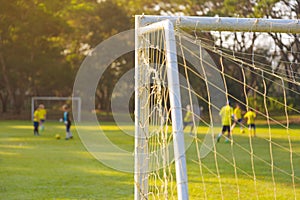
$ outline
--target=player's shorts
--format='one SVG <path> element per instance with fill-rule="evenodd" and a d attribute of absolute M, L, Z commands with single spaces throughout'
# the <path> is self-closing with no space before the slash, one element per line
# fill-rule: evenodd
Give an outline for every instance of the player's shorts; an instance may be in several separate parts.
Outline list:
<path fill-rule="evenodd" d="M 248 127 L 250 129 L 256 129 L 256 125 L 254 124 L 249 124 Z"/>
<path fill-rule="evenodd" d="M 66 129 L 66 131 L 69 132 L 70 131 L 71 123 L 72 122 L 67 122 L 65 123 Z"/>
<path fill-rule="evenodd" d="M 45 119 L 41 119 L 40 122 L 44 123 L 45 121 Z"/>
<path fill-rule="evenodd" d="M 222 127 L 222 132 L 226 132 L 226 131 L 230 132 L 230 126 L 228 125 L 229 126 L 226 125 Z"/>
<path fill-rule="evenodd" d="M 243 119 L 241 118 L 234 121 L 237 123 L 241 123 Z"/>
<path fill-rule="evenodd" d="M 39 126 L 39 122 L 35 121 L 34 120 L 33 124 L 35 128 L 38 128 Z"/>
<path fill-rule="evenodd" d="M 193 124 L 193 122 L 189 121 L 187 122 L 183 122 L 184 126 L 184 127 L 189 125 L 192 126 Z"/>

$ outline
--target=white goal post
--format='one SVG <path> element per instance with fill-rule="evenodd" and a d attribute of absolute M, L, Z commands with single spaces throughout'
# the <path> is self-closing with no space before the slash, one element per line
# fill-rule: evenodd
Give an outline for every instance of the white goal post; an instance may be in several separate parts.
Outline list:
<path fill-rule="evenodd" d="M 196 29 L 203 31 L 223 31 L 246 32 L 250 31 L 255 32 L 294 33 L 300 33 L 300 24 L 299 20 L 283 19 L 277 19 L 255 18 L 244 18 L 222 17 L 205 17 L 183 16 L 161 16 L 141 15 L 137 15 L 136 18 L 136 28 L 143 27 L 153 23 L 165 20 L 170 20 L 171 24 L 176 24 L 180 27 Z"/>
<path fill-rule="evenodd" d="M 177 67 L 177 55 L 173 53 L 176 52 L 175 36 L 173 29 L 173 24 L 168 21 L 163 21 L 138 30 L 137 31 L 137 39 L 141 33 L 142 34 L 158 30 L 162 30 L 165 34 L 166 40 L 166 47 L 169 51 L 166 57 L 166 68 L 168 76 L 168 88 L 171 94 L 175 94 L 170 96 L 170 100 L 173 135 L 175 160 L 176 166 L 176 178 L 179 180 L 177 185 L 178 189 L 178 196 L 184 199 L 188 197 L 187 189 L 186 164 L 184 153 L 184 143 L 182 127 L 182 123 L 181 104 L 180 99 L 176 99 L 177 94 L 179 94 L 179 77 Z M 149 170 L 144 163 L 147 158 L 148 149 L 147 140 L 149 134 L 142 135 L 138 133 L 144 133 L 149 130 L 147 126 L 139 126 L 142 124 L 146 124 L 148 120 L 141 116 L 141 109 L 135 109 L 135 122 L 137 130 L 135 137 L 137 145 L 135 149 L 136 161 L 135 168 L 136 176 L 135 182 L 137 186 L 143 186 L 135 189 L 135 193 L 136 199 L 141 199 L 141 194 L 148 193 L 147 188 L 147 177 L 142 176 Z M 135 104 L 139 106 L 143 107 L 148 97 L 146 96 L 141 96 L 137 91 L 141 88 L 140 84 L 150 84 L 146 82 L 149 79 L 140 73 L 144 70 L 139 64 L 139 60 L 136 60 L 136 72 L 135 76 L 145 78 L 144 80 L 140 79 L 136 79 L 136 91 Z M 147 107 L 143 112 L 150 112 Z M 140 144 L 147 144 L 141 147 Z"/>
<path fill-rule="evenodd" d="M 176 40 L 174 27 L 189 28 L 192 30 L 203 31 L 258 32 L 287 33 L 295 34 L 300 33 L 300 24 L 298 20 L 280 19 L 214 17 L 162 16 L 137 15 L 135 18 L 135 150 L 135 175 L 134 179 L 135 189 L 134 193 L 136 200 L 145 199 L 151 199 L 155 192 L 149 189 L 150 185 L 155 185 L 153 190 L 159 191 L 156 198 L 170 198 L 168 194 L 170 179 L 176 182 L 176 192 L 171 191 L 171 195 L 176 194 L 178 199 L 189 199 L 188 182 L 185 153 L 183 123 L 183 115 L 182 111 L 185 105 L 182 105 L 180 100 L 181 94 L 177 58 Z M 167 156 L 168 159 L 162 158 L 162 161 L 153 161 L 158 163 L 163 162 L 163 170 L 155 169 L 151 165 L 152 156 L 157 157 L 153 151 L 151 146 L 154 142 L 149 139 L 155 134 L 160 134 L 173 140 L 175 169 L 176 178 L 170 178 L 164 181 L 160 184 L 152 183 L 157 179 L 161 179 L 161 176 L 169 177 L 168 172 L 173 170 L 168 168 L 164 169 L 165 165 L 170 164 L 168 150 L 165 150 L 167 145 L 157 139 L 160 144 L 159 156 Z M 165 119 L 157 119 L 162 117 L 170 120 L 171 129 Z M 156 175 L 151 174 L 154 170 L 158 171 Z M 162 101 L 163 95 L 169 95 Z M 151 62 L 159 60 L 155 65 Z M 166 109 L 167 117 L 163 114 Z M 169 100 L 170 104 L 164 103 Z M 157 128 L 159 131 L 152 131 Z M 164 90 L 169 90 L 163 94 Z M 152 181 L 150 175 L 154 177 Z M 160 191 L 160 187 L 165 189 Z M 164 130 L 168 130 L 164 134 Z"/>
<path fill-rule="evenodd" d="M 77 110 L 76 116 L 72 116 L 77 119 L 76 120 L 80 122 L 81 120 L 81 98 L 79 97 L 45 97 L 39 96 L 41 97 L 32 97 L 31 100 L 31 119 L 33 119 L 33 115 L 34 111 L 38 105 L 36 103 L 38 100 L 39 104 L 41 103 L 45 104 L 47 102 L 51 101 L 58 102 L 63 103 L 61 102 L 71 101 L 70 106 L 76 106 L 76 110 Z M 61 105 L 59 105 L 59 107 L 63 106 L 63 104 Z M 46 107 L 46 111 L 48 109 L 50 109 Z"/>

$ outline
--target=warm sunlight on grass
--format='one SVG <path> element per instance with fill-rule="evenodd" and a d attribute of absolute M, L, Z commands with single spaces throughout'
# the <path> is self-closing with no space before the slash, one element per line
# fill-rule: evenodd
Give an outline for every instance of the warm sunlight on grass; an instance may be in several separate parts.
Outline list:
<path fill-rule="evenodd" d="M 132 173 L 125 173 L 109 168 L 94 158 L 92 154 L 86 151 L 76 132 L 75 125 L 71 126 L 74 136 L 73 140 L 64 140 L 64 125 L 57 122 L 47 122 L 45 131 L 39 137 L 33 136 L 31 122 L 11 121 L 0 122 L 0 198 L 7 199 L 133 199 L 133 189 L 134 185 Z M 194 143 L 190 145 L 186 155 L 188 171 L 190 199 L 233 199 L 239 195 L 239 199 L 255 199 L 256 192 L 260 199 L 274 199 L 274 185 L 271 174 L 269 140 L 269 130 L 267 126 L 258 126 L 257 137 L 252 140 L 255 157 L 254 158 L 256 179 L 254 183 L 250 158 L 249 139 L 247 132 L 242 135 L 236 127 L 233 137 L 235 142 L 233 146 L 221 142 L 216 145 L 218 156 L 218 167 L 221 177 L 217 176 L 215 155 L 211 152 L 202 161 L 202 174 L 197 161 L 197 153 Z M 272 127 L 272 135 L 276 190 L 277 199 L 293 199 L 293 195 L 291 174 L 289 145 L 286 130 L 279 127 Z M 118 128 L 114 123 L 101 123 L 101 128 L 112 143 L 122 149 L 133 152 L 133 137 L 122 131 L 134 132 L 134 127 L 125 124 Z M 298 133 L 299 127 L 294 126 L 290 133 L 293 150 L 293 161 L 295 177 L 296 194 L 300 197 L 300 137 Z M 100 153 L 108 160 L 122 161 L 123 157 L 115 153 L 113 154 L 102 152 Z M 79 127 L 92 133 L 98 131 L 100 126 L 87 124 Z M 197 134 L 200 140 L 204 138 L 208 131 L 208 127 L 200 126 Z M 232 162 L 232 156 L 234 154 L 238 179 L 235 178 Z M 62 138 L 58 141 L 54 136 L 59 133 Z M 223 194 L 219 193 L 222 186 Z M 215 131 L 219 131 L 218 126 Z"/>

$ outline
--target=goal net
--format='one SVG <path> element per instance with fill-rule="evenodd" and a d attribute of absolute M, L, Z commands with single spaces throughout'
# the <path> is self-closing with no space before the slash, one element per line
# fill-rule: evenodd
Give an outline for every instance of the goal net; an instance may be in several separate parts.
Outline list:
<path fill-rule="evenodd" d="M 35 109 L 40 105 L 44 105 L 44 107 L 47 113 L 46 115 L 46 119 L 52 121 L 58 121 L 62 118 L 63 114 L 62 106 L 67 103 L 70 107 L 70 110 L 77 111 L 73 113 L 73 119 L 80 122 L 81 118 L 81 98 L 77 97 L 32 97 L 31 102 L 31 108 L 32 120 L 33 118 L 33 114 Z"/>
<path fill-rule="evenodd" d="M 300 196 L 300 137 L 299 133 L 300 99 L 299 58 L 300 42 L 299 38 L 300 26 L 297 21 L 286 20 L 231 18 L 181 17 L 143 16 L 136 16 L 136 57 L 135 80 L 135 199 L 263 199 L 295 199 Z M 221 110 L 226 105 L 230 106 L 229 119 L 225 124 Z M 225 134 L 220 134 L 225 125 L 229 127 L 230 132 L 224 130 Z"/>

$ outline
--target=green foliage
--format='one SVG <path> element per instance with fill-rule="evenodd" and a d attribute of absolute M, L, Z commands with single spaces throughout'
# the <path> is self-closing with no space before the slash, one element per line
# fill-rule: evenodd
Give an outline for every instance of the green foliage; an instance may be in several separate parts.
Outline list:
<path fill-rule="evenodd" d="M 63 49 L 63 44 L 57 43 L 61 40 L 50 40 L 53 38 L 59 38 L 61 34 L 68 31 L 68 27 L 67 24 L 62 22 L 60 18 L 55 15 L 44 6 L 35 1 L 7 1 L 5 2 L 7 9 L 0 13 L 0 16 L 6 20 L 0 22 L 1 36 L 0 48 L 2 77 L 5 84 L 0 89 L 9 93 L 12 100 L 16 112 L 20 112 L 25 95 L 32 94 L 43 93 L 41 91 L 49 89 L 48 77 L 51 77 L 51 74 L 55 77 L 54 72 L 59 71 L 58 68 L 65 65 L 65 62 L 61 53 Z M 48 73 L 47 70 L 52 73 Z"/>
<path fill-rule="evenodd" d="M 84 58 L 88 49 L 95 46 L 108 37 L 124 30 L 129 29 L 130 25 L 129 15 L 119 6 L 110 2 L 98 3 L 95 1 L 71 0 L 67 1 L 54 0 L 38 1 L 33 0 L 25 1 L 20 0 L 4 1 L 1 0 L 0 19 L 0 93 L 2 108 L 7 107 L 4 94 L 8 97 L 13 104 L 14 111 L 20 114 L 26 97 L 35 96 L 71 96 L 73 84 L 76 72 Z M 81 48 L 84 46 L 88 48 Z"/>
<path fill-rule="evenodd" d="M 259 18 L 263 17 L 270 15 L 274 6 L 277 2 L 280 2 L 280 0 L 260 0 L 262 1 L 258 1 L 256 6 L 254 8 L 254 12 L 256 17 L 261 17 Z"/>
<path fill-rule="evenodd" d="M 267 105 L 267 110 L 270 115 L 277 116 L 285 116 L 285 110 L 284 97 L 266 97 L 266 99 L 265 100 L 263 96 L 259 96 L 255 97 L 249 97 L 248 100 L 249 106 L 254 108 L 262 113 L 266 113 L 266 108 L 265 108 Z M 287 107 L 286 107 L 289 114 L 296 114 L 294 111 L 295 109 L 298 110 L 300 109 L 294 98 L 288 98 L 286 99 L 287 103 Z"/>
<path fill-rule="evenodd" d="M 72 88 L 76 73 L 87 52 L 98 44 L 111 36 L 134 27 L 134 20 L 133 15 L 140 14 L 175 14 L 217 16 L 260 17 L 269 17 L 275 18 L 286 17 L 279 11 L 275 12 L 275 4 L 282 1 L 276 0 L 248 1 L 227 0 L 223 1 L 219 0 L 168 0 L 164 1 L 142 0 L 111 0 L 107 1 L 85 0 L 68 0 L 64 1 L 58 0 L 0 0 L 0 106 L 4 112 L 9 102 L 16 113 L 20 113 L 24 106 L 25 99 L 36 95 L 55 96 L 71 96 Z M 109 110 L 111 105 L 107 104 L 109 97 L 103 98 L 104 94 L 110 94 L 114 84 L 125 71 L 133 67 L 133 53 L 120 58 L 112 65 L 119 66 L 108 73 L 111 80 L 103 80 L 103 88 L 98 88 L 97 95 L 97 103 L 102 109 Z M 299 14 L 297 8 L 298 3 L 286 2 L 287 6 L 298 16 Z M 242 51 L 247 52 L 252 50 L 243 48 L 248 41 L 240 41 L 236 43 L 240 46 Z M 239 86 L 237 86 L 235 91 L 239 91 Z M 282 45 L 280 49 L 286 49 Z M 249 84 L 255 84 L 256 80 Z M 213 38 L 207 34 L 206 36 Z"/>

